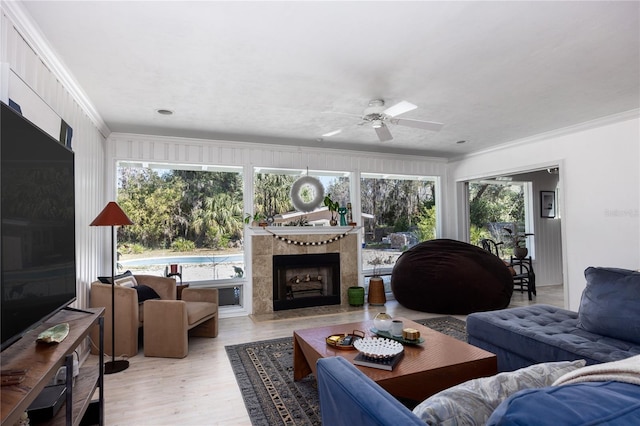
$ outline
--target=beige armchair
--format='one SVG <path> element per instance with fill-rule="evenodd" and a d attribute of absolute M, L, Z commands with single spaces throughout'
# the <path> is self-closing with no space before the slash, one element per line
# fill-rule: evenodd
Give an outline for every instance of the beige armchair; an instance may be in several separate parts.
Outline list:
<path fill-rule="evenodd" d="M 139 303 L 137 291 L 132 288 L 115 285 L 115 346 L 116 356 L 125 356 L 132 357 L 138 353 L 138 330 L 144 324 L 143 305 Z M 111 284 L 106 284 L 96 281 L 91 284 L 90 297 L 90 307 L 105 307 L 104 322 L 104 348 L 106 354 L 111 355 L 112 342 L 111 321 L 112 312 L 111 291 Z M 133 275 L 139 285 L 145 285 L 154 289 L 159 296 L 163 300 L 176 302 L 176 279 L 149 275 Z M 92 353 L 96 354 L 98 351 L 97 344 L 99 336 L 97 327 L 94 327 L 91 334 L 91 339 L 95 343 L 92 347 Z"/>
<path fill-rule="evenodd" d="M 182 293 L 182 300 L 175 301 L 165 300 L 147 300 L 144 304 L 144 356 L 157 357 L 184 358 L 188 353 L 188 335 L 208 337 L 216 337 L 218 333 L 218 289 L 210 288 L 185 288 Z"/>

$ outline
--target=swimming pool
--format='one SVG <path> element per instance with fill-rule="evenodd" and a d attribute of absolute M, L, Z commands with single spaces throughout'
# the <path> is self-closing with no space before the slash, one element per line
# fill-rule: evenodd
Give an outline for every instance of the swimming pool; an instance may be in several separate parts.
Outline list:
<path fill-rule="evenodd" d="M 163 264 L 202 264 L 213 263 L 217 264 L 224 263 L 235 263 L 244 261 L 244 254 L 232 254 L 230 255 L 198 256 L 174 256 L 166 257 L 144 258 L 128 260 L 124 260 L 119 262 L 123 267 L 130 266 L 143 266 Z"/>

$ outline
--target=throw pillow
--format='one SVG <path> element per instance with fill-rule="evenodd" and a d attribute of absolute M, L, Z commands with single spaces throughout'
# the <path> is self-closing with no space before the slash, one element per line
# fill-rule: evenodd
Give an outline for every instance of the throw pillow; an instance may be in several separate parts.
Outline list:
<path fill-rule="evenodd" d="M 440 392 L 426 399 L 413 410 L 414 414 L 428 424 L 433 425 L 453 426 L 458 425 L 484 425 L 500 403 L 514 393 L 523 389 L 536 388 L 550 386 L 556 379 L 569 372 L 582 367 L 586 364 L 586 360 L 577 360 L 536 364 L 511 372 L 500 373 L 490 377 L 474 379 Z"/>
<path fill-rule="evenodd" d="M 127 269 L 127 271 L 121 274 L 114 277 L 114 281 L 128 276 L 132 276 L 133 275 L 131 271 Z M 111 276 L 101 276 L 103 277 L 98 277 L 98 280 L 102 283 L 107 284 L 111 284 Z"/>
<path fill-rule="evenodd" d="M 144 303 L 144 301 L 152 299 L 160 299 L 160 297 L 154 289 L 148 286 L 140 284 L 134 287 L 133 288 L 137 291 L 138 295 L 138 303 Z"/>
<path fill-rule="evenodd" d="M 577 326 L 589 332 L 640 344 L 640 297 L 640 272 L 622 269 L 589 267 L 585 271 L 586 287 L 583 292 L 578 312 L 578 322 Z"/>
<path fill-rule="evenodd" d="M 127 277 L 120 278 L 115 280 L 115 284 L 119 286 L 131 288 L 135 287 L 137 284 L 135 277 L 131 276 L 125 276 Z"/>

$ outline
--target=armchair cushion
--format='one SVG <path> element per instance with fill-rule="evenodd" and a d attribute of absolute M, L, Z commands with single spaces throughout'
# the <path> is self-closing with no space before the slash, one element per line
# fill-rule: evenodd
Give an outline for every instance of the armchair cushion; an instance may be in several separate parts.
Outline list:
<path fill-rule="evenodd" d="M 185 302 L 187 313 L 187 321 L 189 325 L 192 325 L 206 317 L 213 315 L 217 310 L 217 305 L 207 302 Z"/>

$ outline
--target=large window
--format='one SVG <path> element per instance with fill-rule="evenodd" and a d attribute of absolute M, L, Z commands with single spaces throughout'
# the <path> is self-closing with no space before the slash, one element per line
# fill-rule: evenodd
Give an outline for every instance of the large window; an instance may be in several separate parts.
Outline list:
<path fill-rule="evenodd" d="M 532 251 L 532 240 L 528 234 L 531 230 L 530 221 L 531 190 L 530 183 L 505 180 L 484 180 L 469 183 L 470 235 L 470 244 L 481 245 L 481 239 L 490 239 L 499 244 L 498 249 L 500 256 L 506 258 L 510 257 L 516 245 L 528 247 L 530 252 Z"/>
<path fill-rule="evenodd" d="M 225 167 L 129 163 L 121 162 L 117 169 L 117 201 L 135 224 L 118 229 L 118 270 L 130 270 L 134 273 L 173 276 L 179 281 L 194 283 L 209 281 L 237 280 L 244 276 L 243 229 L 244 222 L 243 201 L 243 181 L 241 169 Z M 221 304 L 239 304 L 241 287 L 237 285 L 231 285 L 226 289 L 221 288 Z"/>
<path fill-rule="evenodd" d="M 423 241 L 436 238 L 436 178 L 398 175 L 387 175 L 363 173 L 360 180 L 361 205 L 365 228 L 362 259 L 362 267 L 365 275 L 380 274 L 390 274 L 395 262 L 402 252 Z"/>

